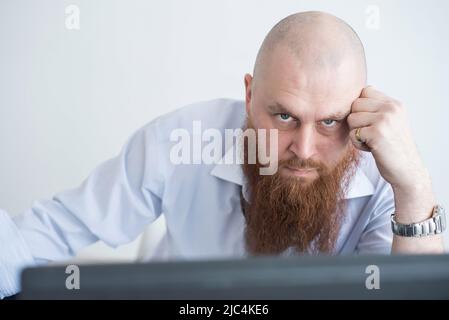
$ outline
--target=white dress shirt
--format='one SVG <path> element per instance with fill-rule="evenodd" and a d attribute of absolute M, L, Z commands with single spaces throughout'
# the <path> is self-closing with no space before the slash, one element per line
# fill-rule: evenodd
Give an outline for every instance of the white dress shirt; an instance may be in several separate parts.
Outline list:
<path fill-rule="evenodd" d="M 11 295 L 20 290 L 19 273 L 23 267 L 58 260 L 68 259 L 84 247 L 100 240 L 113 247 L 125 244 L 136 238 L 146 226 L 163 213 L 166 221 L 167 231 L 154 256 L 165 259 L 205 259 L 245 257 L 244 238 L 244 219 L 240 203 L 240 191 L 247 197 L 245 181 L 240 164 L 173 164 L 169 158 L 171 147 L 176 143 L 169 136 L 174 129 L 184 128 L 191 133 L 193 121 L 201 121 L 202 129 L 212 128 L 219 129 L 224 137 L 224 129 L 234 129 L 243 127 L 245 115 L 244 101 L 220 99 L 190 105 L 155 119 L 136 132 L 127 142 L 118 156 L 99 165 L 79 187 L 56 194 L 52 199 L 33 202 L 33 206 L 21 215 L 12 218 L 5 212 L 0 210 L 0 297 Z M 392 234 L 390 226 L 390 216 L 394 210 L 393 191 L 380 175 L 371 154 L 363 152 L 362 162 L 351 182 L 345 197 L 347 201 L 345 220 L 341 226 L 336 246 L 336 254 L 373 253 L 387 254 L 391 251 Z M 230 145 L 223 144 L 223 155 Z"/>

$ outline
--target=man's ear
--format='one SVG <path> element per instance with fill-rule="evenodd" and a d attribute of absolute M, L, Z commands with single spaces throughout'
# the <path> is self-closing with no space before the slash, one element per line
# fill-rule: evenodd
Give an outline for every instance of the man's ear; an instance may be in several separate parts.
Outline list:
<path fill-rule="evenodd" d="M 251 75 L 249 74 L 245 74 L 244 78 L 245 88 L 245 95 L 246 111 L 247 115 L 249 115 L 251 99 L 252 95 L 252 81 L 253 79 Z"/>

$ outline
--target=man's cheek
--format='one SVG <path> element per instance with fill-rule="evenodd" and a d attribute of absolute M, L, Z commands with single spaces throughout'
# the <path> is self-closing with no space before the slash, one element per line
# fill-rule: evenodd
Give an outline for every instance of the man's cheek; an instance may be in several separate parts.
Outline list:
<path fill-rule="evenodd" d="M 258 154 L 259 162 L 265 167 L 261 167 L 259 173 L 262 175 L 273 175 L 277 173 L 278 167 L 278 158 L 279 154 L 278 145 L 278 129 L 271 129 L 269 130 L 260 130 L 260 137 L 258 134 L 258 141 L 260 145 L 260 148 L 258 148 Z M 265 151 L 262 151 L 262 147 L 266 148 Z"/>
<path fill-rule="evenodd" d="M 289 149 L 290 145 L 291 145 L 291 141 L 290 137 L 286 133 L 282 131 L 278 131 L 277 147 L 278 151 L 278 158 L 279 162 L 281 162 L 286 161 L 291 159 L 293 154 L 292 153 Z"/>

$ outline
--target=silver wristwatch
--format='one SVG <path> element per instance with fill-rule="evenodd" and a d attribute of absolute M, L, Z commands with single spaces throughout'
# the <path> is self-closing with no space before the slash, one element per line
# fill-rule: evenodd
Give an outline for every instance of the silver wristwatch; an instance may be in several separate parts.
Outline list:
<path fill-rule="evenodd" d="M 446 224 L 445 211 L 443 207 L 439 205 L 436 205 L 433 210 L 432 217 L 419 223 L 403 224 L 396 222 L 394 213 L 391 216 L 391 225 L 393 233 L 400 236 L 407 237 L 421 237 L 431 235 L 439 234 L 443 232 L 446 228 Z"/>

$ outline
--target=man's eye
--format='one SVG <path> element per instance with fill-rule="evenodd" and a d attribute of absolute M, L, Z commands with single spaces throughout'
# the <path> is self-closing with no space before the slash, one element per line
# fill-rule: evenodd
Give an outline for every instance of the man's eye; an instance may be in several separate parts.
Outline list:
<path fill-rule="evenodd" d="M 329 119 L 327 119 L 320 122 L 326 127 L 331 128 L 329 127 L 334 127 L 337 123 L 337 121 L 335 120 Z"/>
<path fill-rule="evenodd" d="M 281 121 L 286 122 L 293 120 L 291 119 L 293 118 L 289 115 L 284 113 L 280 113 L 279 115 L 278 113 L 278 117 L 279 117 Z"/>

